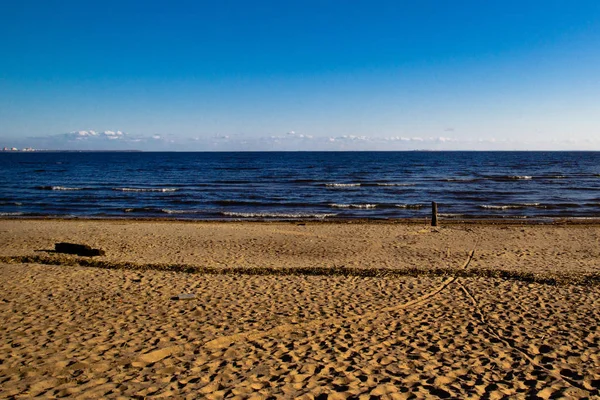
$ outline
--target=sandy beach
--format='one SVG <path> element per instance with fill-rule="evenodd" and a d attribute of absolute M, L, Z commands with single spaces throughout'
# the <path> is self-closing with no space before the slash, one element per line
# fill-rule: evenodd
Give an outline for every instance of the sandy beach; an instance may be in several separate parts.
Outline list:
<path fill-rule="evenodd" d="M 16 220 L 0 220 L 0 398 L 258 398 L 400 399 L 409 398 L 591 398 L 600 396 L 600 224 L 527 225 L 513 224 L 451 224 L 433 228 L 423 223 L 172 222 L 160 221 Z M 80 243 L 105 250 L 106 255 L 91 258 L 52 253 L 56 242 Z M 192 300 L 173 300 L 182 293 L 195 295 Z"/>

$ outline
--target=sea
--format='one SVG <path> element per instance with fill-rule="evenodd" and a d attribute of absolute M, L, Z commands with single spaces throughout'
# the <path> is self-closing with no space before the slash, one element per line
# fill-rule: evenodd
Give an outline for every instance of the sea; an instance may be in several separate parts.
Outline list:
<path fill-rule="evenodd" d="M 440 219 L 493 219 L 600 218 L 600 152 L 475 152 L 407 151 L 400 152 L 0 152 L 0 216 L 4 218 L 43 217 L 78 218 L 149 218 L 199 220 L 328 220 L 361 219 L 384 220 L 429 218 L 432 201 L 437 202 Z"/>

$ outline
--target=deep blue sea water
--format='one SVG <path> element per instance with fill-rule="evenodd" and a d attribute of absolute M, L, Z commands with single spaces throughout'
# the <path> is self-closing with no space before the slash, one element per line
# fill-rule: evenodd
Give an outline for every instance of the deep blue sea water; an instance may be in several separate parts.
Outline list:
<path fill-rule="evenodd" d="M 0 216 L 44 216 L 120 218 L 154 217 L 186 219 L 298 219 L 367 218 L 373 219 L 424 218 L 430 214 L 430 201 L 438 202 L 441 215 L 446 218 L 497 218 L 600 217 L 600 152 L 309 152 L 155 153 L 48 152 L 26 153 L 0 152 Z"/>

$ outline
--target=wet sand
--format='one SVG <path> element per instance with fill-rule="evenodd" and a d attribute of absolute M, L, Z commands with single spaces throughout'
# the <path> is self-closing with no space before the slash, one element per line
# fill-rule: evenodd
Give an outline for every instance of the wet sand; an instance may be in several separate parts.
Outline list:
<path fill-rule="evenodd" d="M 91 221 L 1 220 L 0 225 L 0 317 L 0 398 L 63 397 L 98 398 L 164 397 L 175 398 L 355 398 L 515 398 L 595 397 L 600 389 L 600 286 L 595 278 L 600 271 L 600 225 L 452 225 L 435 228 L 417 224 L 343 223 L 190 223 L 130 221 Z M 89 258 L 45 252 L 63 241 L 88 244 L 106 250 L 106 256 Z M 193 300 L 172 300 L 179 293 L 194 293 Z M 369 276 L 373 270 L 401 272 Z M 185 273 L 176 271 L 200 271 L 210 267 L 210 273 Z M 500 271 L 505 279 L 490 277 L 493 271 Z"/>

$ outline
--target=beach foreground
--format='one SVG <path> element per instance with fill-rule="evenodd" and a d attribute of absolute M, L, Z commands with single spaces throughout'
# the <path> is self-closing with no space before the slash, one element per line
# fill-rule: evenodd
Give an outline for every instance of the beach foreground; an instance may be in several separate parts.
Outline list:
<path fill-rule="evenodd" d="M 185 398 L 326 398 L 479 398 L 560 397 L 581 398 L 598 396 L 600 387 L 600 262 L 600 225 L 525 225 L 459 224 L 432 228 L 422 224 L 366 223 L 197 223 L 150 221 L 4 220 L 0 222 L 0 318 L 0 398 L 14 398 L 78 396 L 82 398 L 180 397 Z M 106 250 L 105 256 L 91 258 L 51 253 L 55 242 L 83 243 Z M 182 292 L 196 295 L 192 300 L 172 300 Z"/>

